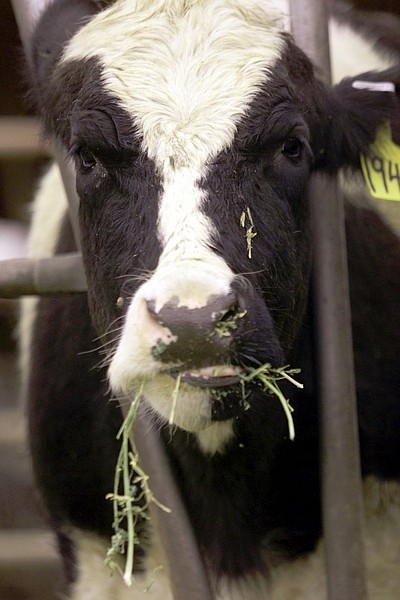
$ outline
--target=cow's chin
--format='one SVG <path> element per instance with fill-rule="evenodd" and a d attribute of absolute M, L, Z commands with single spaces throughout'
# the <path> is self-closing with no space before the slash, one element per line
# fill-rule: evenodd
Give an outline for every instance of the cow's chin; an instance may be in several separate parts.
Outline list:
<path fill-rule="evenodd" d="M 151 407 L 154 413 L 161 419 L 163 423 L 168 423 L 190 432 L 196 432 L 201 431 L 209 426 L 211 422 L 211 396 L 209 390 L 179 382 L 169 375 L 157 375 L 150 380 L 146 381 L 143 388 L 143 394 L 146 404 Z"/>
<path fill-rule="evenodd" d="M 128 389 L 123 389 L 123 395 L 134 398 L 141 388 L 145 406 L 150 408 L 153 414 L 160 421 L 193 433 L 202 431 L 216 421 L 223 421 L 231 419 L 241 409 L 239 403 L 237 407 L 228 402 L 226 404 L 222 399 L 240 382 L 240 371 L 234 367 L 220 367 L 166 374 L 157 374 L 141 383 L 135 383 Z"/>

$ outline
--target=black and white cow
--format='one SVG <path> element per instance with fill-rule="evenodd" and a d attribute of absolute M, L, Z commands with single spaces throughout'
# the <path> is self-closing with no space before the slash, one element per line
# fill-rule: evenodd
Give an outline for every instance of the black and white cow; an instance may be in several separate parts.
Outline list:
<path fill-rule="evenodd" d="M 122 420 L 116 398 L 132 399 L 143 384 L 142 409 L 148 410 L 165 447 L 219 599 L 321 600 L 325 597 L 320 505 L 318 412 L 315 385 L 313 331 L 309 293 L 311 249 L 306 187 L 312 173 L 346 173 L 359 182 L 360 153 L 367 153 L 381 124 L 399 122 L 400 66 L 395 54 L 364 65 L 357 54 L 355 63 L 359 72 L 387 63 L 387 71 L 363 73 L 361 81 L 392 83 L 392 92 L 355 88 L 351 77 L 329 89 L 317 80 L 309 61 L 283 29 L 281 9 L 271 0 L 116 0 L 112 2 L 55 0 L 42 18 L 32 41 L 33 92 L 48 134 L 57 138 L 75 163 L 83 254 L 89 293 L 25 301 L 22 317 L 22 358 L 29 395 L 29 429 L 35 476 L 63 554 L 72 600 L 123 600 L 142 597 L 136 586 L 128 589 L 118 575 L 111 576 L 103 564 L 112 531 L 112 506 L 109 500 L 120 443 L 115 439 Z M 350 190 L 356 201 L 347 206 L 347 229 L 362 462 L 366 507 L 366 543 L 371 599 L 397 600 L 400 587 L 400 407 L 399 240 L 373 209 L 358 202 L 362 192 Z M 31 239 L 32 254 L 39 256 L 75 250 L 58 172 L 53 166 L 41 184 L 34 211 Z M 304 389 L 285 388 L 294 409 L 295 439 L 290 441 L 286 417 L 278 400 L 249 383 L 244 404 L 239 379 L 246 369 L 266 363 L 300 368 Z M 164 563 L 149 522 L 142 522 L 137 566 L 139 587 L 144 587 L 145 571 Z M 158 572 L 148 598 L 168 597 L 166 578 Z M 253 221 L 252 239 L 241 224 L 243 214 Z M 178 373 L 182 380 L 172 414 L 172 399 Z M 354 38 L 346 59 L 356 48 Z"/>

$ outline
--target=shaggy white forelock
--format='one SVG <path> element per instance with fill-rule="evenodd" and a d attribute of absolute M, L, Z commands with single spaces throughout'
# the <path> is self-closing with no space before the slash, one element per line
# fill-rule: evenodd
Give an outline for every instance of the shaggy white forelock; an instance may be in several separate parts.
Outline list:
<path fill-rule="evenodd" d="M 118 0 L 113 6 L 98 15 L 73 38 L 64 55 L 65 61 L 96 56 L 103 66 L 103 83 L 106 89 L 116 96 L 133 119 L 143 137 L 144 149 L 163 172 L 183 166 L 200 167 L 231 143 L 239 120 L 282 52 L 284 42 L 281 34 L 282 14 L 274 2 L 263 0 L 162 0 L 146 1 Z"/>

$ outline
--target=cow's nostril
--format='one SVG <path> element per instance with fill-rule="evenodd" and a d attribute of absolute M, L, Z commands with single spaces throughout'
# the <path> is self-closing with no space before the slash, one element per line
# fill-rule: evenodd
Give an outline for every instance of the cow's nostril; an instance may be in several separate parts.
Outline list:
<path fill-rule="evenodd" d="M 238 321 L 244 314 L 234 293 L 222 296 L 210 296 L 206 305 L 198 307 L 190 307 L 183 304 L 178 297 L 174 297 L 157 310 L 155 302 L 151 300 L 147 301 L 147 309 L 152 318 L 163 328 L 170 332 L 173 340 L 167 347 L 163 347 L 163 353 L 157 353 L 159 359 L 165 362 L 178 362 L 187 366 L 196 367 L 213 364 L 222 364 L 229 359 L 229 350 L 233 340 L 233 336 L 238 327 Z"/>
<path fill-rule="evenodd" d="M 246 313 L 246 310 L 240 308 L 238 302 L 235 302 L 215 321 L 214 330 L 217 335 L 224 337 L 228 337 L 233 335 L 234 331 L 238 329 L 240 319 L 244 317 Z"/>

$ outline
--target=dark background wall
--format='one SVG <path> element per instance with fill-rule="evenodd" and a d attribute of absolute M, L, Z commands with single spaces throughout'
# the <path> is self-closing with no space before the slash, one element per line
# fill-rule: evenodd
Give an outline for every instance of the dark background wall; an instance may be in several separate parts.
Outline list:
<path fill-rule="evenodd" d="M 400 4 L 399 0 L 355 0 L 353 3 L 354 5 L 367 10 L 378 10 L 395 12 L 400 14 Z"/>

